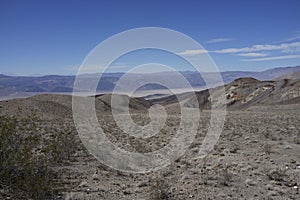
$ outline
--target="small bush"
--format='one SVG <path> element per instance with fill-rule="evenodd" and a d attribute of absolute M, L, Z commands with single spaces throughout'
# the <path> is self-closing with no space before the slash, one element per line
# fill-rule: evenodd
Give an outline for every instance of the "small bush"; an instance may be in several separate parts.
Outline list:
<path fill-rule="evenodd" d="M 25 117 L 6 117 L 0 116 L 0 185 L 10 189 L 6 190 L 13 195 L 13 199 L 55 199 L 62 187 L 62 174 L 52 168 L 58 164 L 63 164 L 72 158 L 78 146 L 75 136 L 71 134 L 71 130 L 67 129 L 62 131 L 54 130 L 49 130 L 48 135 L 43 134 L 39 125 L 39 120 L 34 113 Z"/>
<path fill-rule="evenodd" d="M 53 197 L 57 192 L 53 189 L 55 175 L 54 171 L 49 168 L 44 155 L 39 153 L 38 145 L 41 141 L 41 138 L 35 133 L 38 131 L 34 116 L 28 117 L 18 121 L 16 118 L 0 117 L 0 184 L 8 186 L 12 191 L 20 191 L 17 193 L 14 192 L 14 198 L 24 198 L 24 197 L 36 199 L 48 199 Z"/>
<path fill-rule="evenodd" d="M 169 185 L 163 178 L 157 177 L 154 180 L 154 182 L 151 189 L 152 191 L 152 199 L 156 200 L 169 199 L 170 186 Z"/>
<path fill-rule="evenodd" d="M 277 168 L 275 169 L 273 169 L 268 172 L 267 175 L 270 180 L 280 181 L 284 181 L 285 177 L 287 176 L 286 171 L 285 169 Z"/>
<path fill-rule="evenodd" d="M 62 131 L 58 130 L 51 134 L 51 138 L 45 141 L 45 147 L 43 151 L 47 156 L 48 154 L 48 160 L 51 161 L 51 165 L 56 164 L 66 164 L 66 162 L 72 159 L 74 155 L 79 144 L 76 139 L 74 135 L 73 136 L 70 130 L 71 129 L 66 128 L 66 129 Z"/>
<path fill-rule="evenodd" d="M 271 144 L 267 143 L 265 143 L 262 147 L 264 152 L 266 155 L 270 155 L 272 152 L 272 148 Z"/>
<path fill-rule="evenodd" d="M 229 186 L 229 185 L 233 178 L 233 174 L 232 173 L 229 169 L 229 167 L 230 166 L 226 165 L 221 169 L 220 174 L 220 181 L 221 181 L 220 183 L 225 186 Z"/>

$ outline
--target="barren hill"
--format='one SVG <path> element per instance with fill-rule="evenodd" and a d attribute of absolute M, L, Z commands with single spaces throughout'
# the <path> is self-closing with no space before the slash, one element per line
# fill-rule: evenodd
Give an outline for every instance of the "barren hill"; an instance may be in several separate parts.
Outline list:
<path fill-rule="evenodd" d="M 274 81 L 260 81 L 253 78 L 248 77 L 237 79 L 230 83 L 225 86 L 225 102 L 215 102 L 221 104 L 226 105 L 228 109 L 246 109 L 252 106 L 263 105 L 276 105 L 283 104 L 300 103 L 299 99 L 300 93 L 300 80 L 298 79 L 293 80 L 287 79 L 282 79 Z M 190 107 L 195 107 L 195 103 L 199 103 L 199 108 L 204 109 L 209 109 L 211 105 L 209 98 L 211 93 L 216 93 L 220 92 L 221 87 L 217 87 L 210 90 L 206 90 L 198 92 L 196 92 L 197 97 L 197 101 L 194 99 L 190 100 L 191 96 L 191 93 L 186 93 L 177 95 L 174 95 L 158 99 L 151 100 L 152 103 L 162 103 L 166 105 L 170 105 L 178 102 L 177 98 L 178 96 L 179 101 L 185 101 L 185 106 Z"/>
<path fill-rule="evenodd" d="M 300 79 L 300 71 L 292 73 L 285 75 L 281 76 L 275 79 L 275 80 L 286 79 Z"/>

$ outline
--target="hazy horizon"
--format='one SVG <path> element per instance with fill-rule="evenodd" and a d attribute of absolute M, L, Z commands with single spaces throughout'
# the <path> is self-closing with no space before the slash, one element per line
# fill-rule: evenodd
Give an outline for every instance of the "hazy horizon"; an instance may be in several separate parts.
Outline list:
<path fill-rule="evenodd" d="M 113 72 L 95 73 L 91 73 L 73 74 L 26 74 L 4 73 L 0 72 L 0 75 L 11 76 L 31 77 L 53 76 L 69 76 L 86 75 L 105 74 L 123 74 L 127 73 L 132 74 L 148 74 L 163 73 L 167 73 L 174 72 L 174 71 L 169 70 L 171 71 L 148 72 L 142 72 L 138 73 L 134 72 L 119 71 Z M 286 66 L 270 67 L 270 68 L 259 71 L 251 70 L 232 70 L 220 71 L 221 73 L 228 72 L 261 72 L 274 69 L 280 69 L 287 68 L 300 67 L 300 63 L 299 65 L 291 66 Z M 195 71 L 189 70 L 180 70 L 175 72 L 194 72 L 199 73 L 198 71 L 194 70 Z M 215 73 L 217 72 L 203 71 L 200 73 Z"/>

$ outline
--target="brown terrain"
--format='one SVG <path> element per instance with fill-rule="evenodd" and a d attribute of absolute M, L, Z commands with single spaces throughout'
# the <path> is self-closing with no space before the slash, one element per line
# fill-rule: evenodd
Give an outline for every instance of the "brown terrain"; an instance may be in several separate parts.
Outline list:
<path fill-rule="evenodd" d="M 0 199 L 131 199 L 241 199 L 299 199 L 300 175 L 300 80 L 295 78 L 283 77 L 272 81 L 260 81 L 253 78 L 240 78 L 224 86 L 226 102 L 218 102 L 222 106 L 227 105 L 226 120 L 219 140 L 212 150 L 204 159 L 200 159 L 197 155 L 209 126 L 211 102 L 210 93 L 218 93 L 220 87 L 215 88 L 209 92 L 208 90 L 197 92 L 197 101 L 188 93 L 149 100 L 141 98 L 130 98 L 124 95 L 119 98 L 124 99 L 129 99 L 131 116 L 136 123 L 143 125 L 149 123 L 148 109 L 154 104 L 161 104 L 166 108 L 168 115 L 167 121 L 160 133 L 150 138 L 145 139 L 135 138 L 124 133 L 116 126 L 111 114 L 110 95 L 102 95 L 80 98 L 95 98 L 96 110 L 99 121 L 107 136 L 112 142 L 129 151 L 143 153 L 158 149 L 166 145 L 178 127 L 180 116 L 178 100 L 184 102 L 184 106 L 193 110 L 199 104 L 201 118 L 196 138 L 192 144 L 182 157 L 173 161 L 169 166 L 155 172 L 140 174 L 121 172 L 110 168 L 92 156 L 81 143 L 74 125 L 72 113 L 72 97 L 67 95 L 37 95 L 29 98 L 0 101 L 0 115 L 21 122 L 24 118 L 35 119 L 36 131 L 16 129 L 23 134 L 37 135 L 40 142 L 29 151 L 34 154 L 33 158 L 43 155 L 43 160 L 52 172 L 56 174 L 53 179 L 54 183 L 46 194 L 41 186 L 46 183 L 38 179 L 25 178 L 29 181 L 24 183 L 17 178 L 2 178 L 6 177 L 14 177 L 15 173 L 5 171 L 5 165 L 1 164 L 0 191 Z M 13 166 L 21 166 L 18 172 L 23 172 L 29 164 L 24 165 L 12 160 Z M 1 130 L 7 130 L 5 124 L 1 123 Z M 32 184 L 36 180 L 40 181 L 40 185 Z M 10 152 L 14 155 L 13 149 L 8 148 Z"/>

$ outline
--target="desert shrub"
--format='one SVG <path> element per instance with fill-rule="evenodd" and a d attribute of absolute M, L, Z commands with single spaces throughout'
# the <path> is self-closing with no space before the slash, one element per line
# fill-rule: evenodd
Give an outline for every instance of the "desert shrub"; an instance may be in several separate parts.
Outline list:
<path fill-rule="evenodd" d="M 270 180 L 280 181 L 284 181 L 284 180 L 286 177 L 287 176 L 286 171 L 285 169 L 277 168 L 275 169 L 273 169 L 268 172 L 267 175 Z"/>
<path fill-rule="evenodd" d="M 24 199 L 28 198 L 37 199 L 53 199 L 58 192 L 54 187 L 54 181 L 57 175 L 48 165 L 47 157 L 40 150 L 42 141 L 42 137 L 39 136 L 38 131 L 37 119 L 34 114 L 33 115 L 25 117 L 19 120 L 17 118 L 9 117 L 0 117 L 0 184 L 8 186 L 13 192 L 14 198 L 19 198 Z"/>
<path fill-rule="evenodd" d="M 294 138 L 294 143 L 296 144 L 300 144 L 300 132 L 299 130 Z"/>
<path fill-rule="evenodd" d="M 268 143 L 265 143 L 262 147 L 263 150 L 266 155 L 270 155 L 272 152 L 272 145 Z"/>
<path fill-rule="evenodd" d="M 18 114 L 14 117 L 0 116 L 0 200 L 3 195 L 12 199 L 56 199 L 65 188 L 65 183 L 64 178 L 66 171 L 59 170 L 58 165 L 65 164 L 73 158 L 78 148 L 85 150 L 82 145 L 80 146 L 79 138 L 74 135 L 69 127 L 61 129 L 62 125 L 56 124 L 52 126 L 40 120 L 34 110 L 24 111 L 18 107 Z M 58 126 L 60 128 L 54 128 Z"/>
<path fill-rule="evenodd" d="M 266 137 L 266 139 L 270 138 L 271 134 L 269 130 L 266 130 L 262 132 L 262 133 L 265 139 Z"/>
<path fill-rule="evenodd" d="M 225 167 L 222 167 L 219 173 L 220 181 L 221 185 L 225 186 L 229 186 L 230 185 L 230 181 L 231 183 L 233 178 L 233 173 L 231 172 L 229 168 L 231 168 L 227 165 L 223 166 Z"/>
<path fill-rule="evenodd" d="M 170 195 L 169 196 L 170 191 L 170 187 L 168 183 L 164 179 L 160 177 L 156 177 L 155 179 L 154 177 L 152 188 L 151 186 L 152 195 L 152 199 L 156 200 L 169 199 Z"/>
<path fill-rule="evenodd" d="M 43 151 L 47 156 L 48 154 L 48 159 L 51 163 L 49 164 L 54 165 L 61 164 L 65 164 L 72 159 L 79 145 L 79 143 L 74 136 L 69 128 L 65 128 L 64 130 L 56 130 L 52 133 L 51 134 L 51 138 L 50 138 L 43 142 L 45 143 L 45 147 Z"/>

